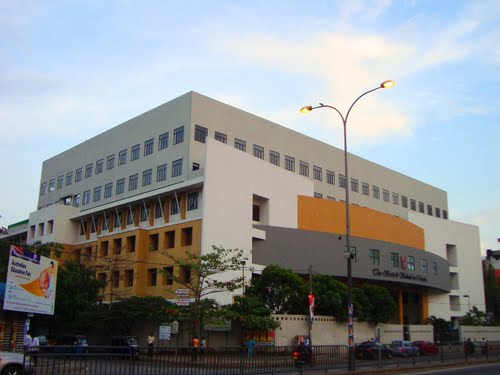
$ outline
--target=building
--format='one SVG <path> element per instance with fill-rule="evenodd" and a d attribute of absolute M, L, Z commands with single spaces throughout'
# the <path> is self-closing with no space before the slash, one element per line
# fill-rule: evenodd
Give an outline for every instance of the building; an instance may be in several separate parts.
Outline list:
<path fill-rule="evenodd" d="M 310 264 L 315 271 L 346 279 L 344 254 L 345 214 L 345 196 L 344 155 L 342 150 L 243 111 L 194 92 L 189 92 L 44 161 L 42 169 L 38 205 L 25 225 L 26 241 L 55 241 L 65 245 L 64 259 L 73 258 L 96 267 L 99 277 L 109 281 L 105 299 L 113 300 L 133 295 L 159 295 L 174 300 L 177 287 L 168 274 L 189 277 L 187 270 L 175 268 L 164 254 L 180 255 L 187 251 L 202 254 L 210 251 L 213 245 L 245 249 L 250 259 L 243 270 L 246 280 L 270 263 L 305 272 Z M 420 323 L 431 315 L 449 320 L 464 315 L 471 303 L 484 309 L 484 300 L 478 227 L 449 220 L 447 192 L 356 156 L 349 154 L 352 246 L 356 247 L 353 268 L 354 283 L 371 282 L 387 287 L 398 301 L 399 311 L 395 323 Z M 226 293 L 216 296 L 221 303 L 230 303 L 232 296 Z"/>

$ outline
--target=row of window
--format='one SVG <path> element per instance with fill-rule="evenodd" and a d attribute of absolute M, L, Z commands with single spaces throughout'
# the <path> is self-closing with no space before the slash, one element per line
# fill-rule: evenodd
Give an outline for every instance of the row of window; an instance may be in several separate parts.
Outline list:
<path fill-rule="evenodd" d="M 335 185 L 335 172 L 326 169 L 324 175 L 323 168 L 315 165 L 312 165 L 312 179 L 322 181 L 325 174 L 327 184 Z M 392 192 L 392 203 L 412 210 L 417 211 L 417 202 L 414 198 L 408 201 L 408 197 L 401 195 L 401 201 L 398 193 Z M 446 210 L 442 210 L 436 206 L 433 210 L 433 206 L 427 203 L 427 214 L 432 216 L 441 217 L 448 220 L 448 214 Z M 197 124 L 195 127 L 195 140 L 204 143 L 208 133 L 208 129 Z M 294 157 L 288 155 L 284 155 L 284 168 L 294 173 L 296 169 L 296 161 Z M 269 162 L 277 166 L 281 165 L 281 156 L 279 152 L 270 149 L 269 154 Z M 310 166 L 308 162 L 299 160 L 299 174 L 310 178 Z M 253 156 L 264 160 L 265 151 L 262 146 L 253 144 Z M 246 141 L 236 138 L 234 140 L 234 147 L 239 150 L 246 152 Z M 358 193 L 360 188 L 359 182 L 356 178 L 351 178 L 351 191 Z M 361 182 L 361 192 L 363 195 L 370 196 L 370 185 L 365 182 Z M 227 143 L 227 135 L 219 132 L 215 132 L 215 139 L 223 143 Z M 339 188 L 346 188 L 346 177 L 339 173 L 338 178 Z M 376 199 L 380 199 L 380 188 L 372 184 L 372 196 Z M 386 189 L 382 189 L 382 199 L 387 202 L 391 201 L 391 193 Z M 418 201 L 418 211 L 425 214 L 425 203 Z M 316 193 L 315 197 L 322 197 L 321 194 Z"/>
<path fill-rule="evenodd" d="M 113 288 L 126 287 L 132 287 L 134 284 L 135 275 L 133 269 L 127 269 L 122 272 L 118 270 L 110 272 L 111 280 L 110 278 L 109 283 Z M 174 270 L 174 266 L 168 266 L 160 269 L 160 273 L 162 274 L 162 285 L 172 285 L 174 280 L 173 274 Z M 147 270 L 148 279 L 146 284 L 149 286 L 154 286 L 158 285 L 158 274 L 159 269 L 155 268 L 151 268 Z M 183 284 L 189 283 L 191 279 L 191 273 L 190 269 L 183 267 L 179 267 L 179 272 L 178 281 Z M 97 275 L 99 281 L 108 286 L 108 274 L 105 272 L 101 272 Z M 122 283 L 119 282 L 123 279 Z"/>
<path fill-rule="evenodd" d="M 42 182 L 40 189 L 40 195 L 45 195 L 47 191 L 51 192 L 57 189 L 61 189 L 63 185 L 68 186 L 81 181 L 83 177 L 88 178 L 92 177 L 94 170 L 94 163 L 90 163 L 85 166 L 85 170 L 81 167 L 64 175 L 59 176 L 57 179 L 52 179 L 48 182 Z M 106 170 L 112 170 L 115 166 L 115 154 L 107 156 L 106 161 L 102 159 L 97 160 L 95 164 L 95 175 L 101 174 L 104 170 L 104 165 L 106 162 Z M 173 146 L 184 141 L 184 126 L 174 129 L 173 134 Z M 158 151 L 168 148 L 169 140 L 169 132 L 158 135 Z M 154 153 L 154 145 L 155 139 L 151 138 L 144 142 L 143 151 L 144 157 Z M 140 144 L 136 144 L 130 148 L 130 161 L 134 161 L 140 159 Z M 128 149 L 123 149 L 118 154 L 118 166 L 127 164 L 127 159 Z M 174 177 L 174 164 L 173 166 L 172 177 Z M 165 174 L 166 172 L 166 164 L 165 166 Z"/>
<path fill-rule="evenodd" d="M 415 256 L 400 257 L 398 253 L 394 252 L 390 252 L 390 265 L 395 268 L 399 268 L 416 271 L 417 267 Z M 375 249 L 370 249 L 370 265 L 380 265 L 380 251 Z M 420 259 L 419 271 L 423 273 L 428 273 L 428 261 L 425 259 Z M 437 262 L 432 262 L 432 274 L 437 275 L 438 273 L 438 269 Z"/>

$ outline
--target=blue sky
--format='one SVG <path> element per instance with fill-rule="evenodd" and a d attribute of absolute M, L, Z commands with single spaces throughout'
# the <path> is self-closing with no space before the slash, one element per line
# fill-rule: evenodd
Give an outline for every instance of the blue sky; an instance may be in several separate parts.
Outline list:
<path fill-rule="evenodd" d="M 279 1 L 117 1 L 0 1 L 0 154 L 3 170 L 0 188 L 0 227 L 25 219 L 36 207 L 42 161 L 99 133 L 191 90 L 207 95 L 339 147 L 343 147 L 341 122 L 333 111 L 318 111 L 306 117 L 297 111 L 303 105 L 321 102 L 333 105 L 345 112 L 350 104 L 360 93 L 375 87 L 386 78 L 396 80 L 396 86 L 390 90 L 380 90 L 366 97 L 356 105 L 349 119 L 349 151 L 370 160 L 440 188 L 448 192 L 450 219 L 479 225 L 481 233 L 481 249 L 498 248 L 500 208 L 498 163 L 500 159 L 499 89 L 500 81 L 500 1 L 421 0 Z"/>

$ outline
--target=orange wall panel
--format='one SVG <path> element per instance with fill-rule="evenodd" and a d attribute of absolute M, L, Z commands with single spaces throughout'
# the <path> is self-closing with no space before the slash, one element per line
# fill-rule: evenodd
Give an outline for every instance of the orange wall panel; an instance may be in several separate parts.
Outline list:
<path fill-rule="evenodd" d="M 425 243 L 424 230 L 416 225 L 395 216 L 364 207 L 350 205 L 351 236 L 383 241 L 419 249 L 425 250 Z M 345 218 L 345 203 L 303 196 L 298 196 L 298 229 L 325 232 L 345 234 L 346 229 Z"/>

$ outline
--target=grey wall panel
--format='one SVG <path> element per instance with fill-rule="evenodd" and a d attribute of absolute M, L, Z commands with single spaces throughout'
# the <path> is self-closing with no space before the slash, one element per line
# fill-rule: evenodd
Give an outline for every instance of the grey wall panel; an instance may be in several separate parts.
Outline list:
<path fill-rule="evenodd" d="M 446 291 L 450 290 L 449 264 L 447 260 L 427 251 L 386 242 L 356 237 L 351 237 L 351 243 L 356 249 L 356 260 L 352 262 L 352 274 L 354 278 L 373 280 L 385 282 L 417 285 Z M 315 272 L 342 277 L 347 277 L 346 262 L 344 258 L 345 236 L 336 234 L 267 226 L 254 226 L 266 232 L 266 240 L 253 240 L 253 263 L 263 265 L 277 264 L 298 271 L 306 272 L 309 265 L 313 266 Z M 370 249 L 379 250 L 380 258 L 380 265 L 373 265 L 370 261 Z M 411 270 L 407 267 L 402 267 L 402 261 L 408 261 L 408 256 L 413 256 L 415 260 L 415 270 Z M 399 259 L 399 267 L 393 267 L 390 260 L 391 252 L 398 253 Z M 421 259 L 427 260 L 427 273 L 421 270 Z M 434 261 L 437 265 L 437 274 L 433 273 L 432 265 Z"/>

